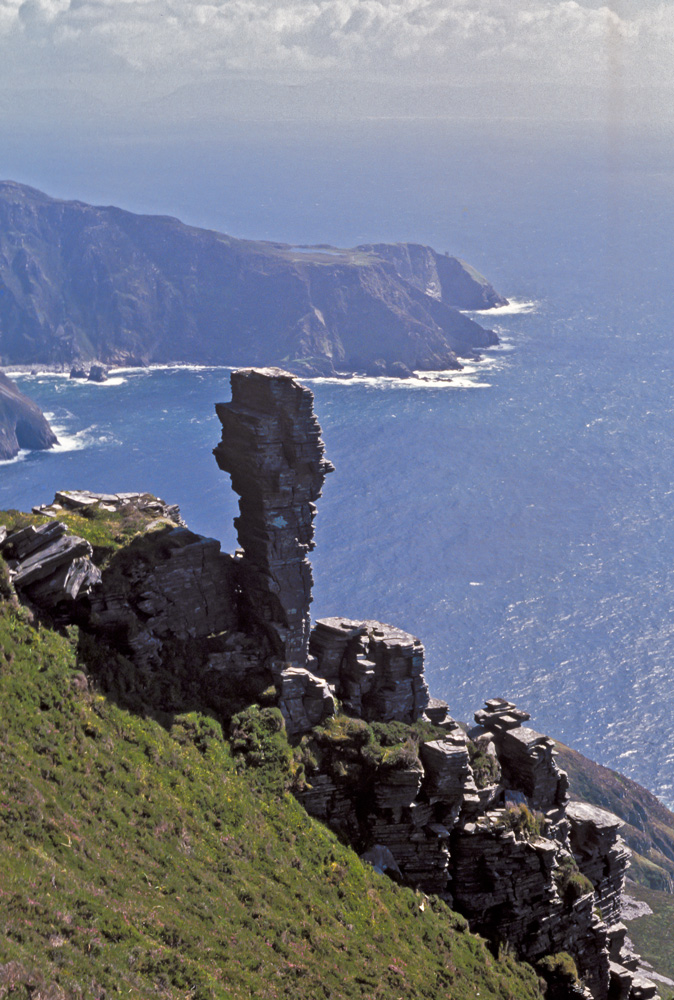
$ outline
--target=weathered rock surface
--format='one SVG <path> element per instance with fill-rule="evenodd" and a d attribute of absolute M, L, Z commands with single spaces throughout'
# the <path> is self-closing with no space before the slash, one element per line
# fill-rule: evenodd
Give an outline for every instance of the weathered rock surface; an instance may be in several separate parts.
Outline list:
<path fill-rule="evenodd" d="M 37 527 L 31 525 L 8 533 L 0 543 L 0 550 L 9 568 L 11 580 L 16 589 L 37 606 L 54 611 L 66 603 L 75 601 L 89 592 L 100 580 L 100 572 L 91 559 L 93 552 L 91 545 L 82 538 L 69 534 L 67 526 L 61 522 L 56 521 Z"/>
<path fill-rule="evenodd" d="M 237 628 L 238 620 L 236 607 L 233 557 L 221 552 L 220 541 L 196 535 L 183 527 L 164 527 L 140 540 L 135 552 L 133 544 L 124 552 L 121 564 L 114 559 L 102 575 L 100 583 L 90 595 L 88 627 L 103 637 L 114 638 L 115 646 L 127 654 L 138 666 L 160 668 L 169 643 L 194 641 Z M 216 660 L 210 668 L 223 670 L 225 664 Z M 194 669 L 206 671 L 206 665 L 196 660 Z"/>
<path fill-rule="evenodd" d="M 496 336 L 457 310 L 502 304 L 504 300 L 469 265 L 414 244 L 377 245 L 366 248 L 301 247 L 234 239 L 223 234 L 187 226 L 172 218 L 135 215 L 118 209 L 57 200 L 20 184 L 0 182 L 0 361 L 6 363 L 60 363 L 81 368 L 84 362 L 143 364 L 159 361 L 241 365 L 290 364 L 307 375 L 364 369 L 381 359 L 386 374 L 397 374 L 391 366 L 398 362 L 408 369 L 441 369 L 461 367 L 456 358 L 497 342 Z"/>
<path fill-rule="evenodd" d="M 12 459 L 23 449 L 32 450 L 46 450 L 58 443 L 56 437 L 39 407 L 17 388 L 14 382 L 0 371 L 0 461 Z"/>
<path fill-rule="evenodd" d="M 314 675 L 306 669 L 290 666 L 276 671 L 273 676 L 279 696 L 279 707 L 284 717 L 287 731 L 291 736 L 308 731 L 335 713 L 335 699 L 329 686 L 325 680 Z"/>
<path fill-rule="evenodd" d="M 242 552 L 238 565 L 241 593 L 251 628 L 265 632 L 278 659 L 298 667 L 306 667 L 309 638 L 312 574 L 307 554 L 313 547 L 314 501 L 319 497 L 325 475 L 334 468 L 325 460 L 320 428 L 313 411 L 313 394 L 291 375 L 279 369 L 245 369 L 231 374 L 232 400 L 215 406 L 223 427 L 222 442 L 213 450 L 219 467 L 231 475 L 233 489 L 240 495 L 240 515 L 235 521 Z"/>
<path fill-rule="evenodd" d="M 397 769 L 376 771 L 369 792 L 363 783 L 367 770 L 356 764 L 359 784 L 354 785 L 347 770 L 342 774 L 331 759 L 326 772 L 318 763 L 300 797 L 308 810 L 350 838 L 360 851 L 387 848 L 403 881 L 425 891 L 443 894 L 467 917 L 472 928 L 495 942 L 507 941 L 521 957 L 533 962 L 562 950 L 572 954 L 590 996 L 597 1000 L 655 996 L 653 984 L 647 985 L 625 944 L 625 927 L 619 923 L 621 901 L 630 853 L 619 836 L 621 821 L 608 812 L 568 800 L 566 775 L 556 765 L 553 741 L 520 725 L 530 716 L 502 699 L 493 699 L 475 716 L 482 724 L 470 733 L 479 753 L 495 752 L 502 776 L 499 786 L 477 788 L 466 736 L 461 728 L 444 718 L 445 736 L 420 743 L 417 762 L 404 753 Z M 318 624 L 312 636 L 312 649 L 328 681 L 339 686 L 349 646 L 366 636 L 365 623 L 333 619 Z M 581 988 L 566 994 L 557 983 L 555 996 L 584 995 Z"/>
<path fill-rule="evenodd" d="M 317 662 L 316 671 L 335 687 L 336 692 L 348 712 L 367 720 L 412 722 L 421 717 L 428 705 L 429 697 L 423 670 L 424 647 L 417 638 L 395 627 L 371 620 L 361 622 L 340 618 L 326 618 L 318 621 L 311 634 L 310 650 Z"/>

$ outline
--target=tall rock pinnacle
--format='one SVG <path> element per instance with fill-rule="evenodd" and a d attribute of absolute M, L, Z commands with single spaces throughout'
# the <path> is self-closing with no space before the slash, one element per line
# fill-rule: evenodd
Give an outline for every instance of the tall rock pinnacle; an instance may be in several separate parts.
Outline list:
<path fill-rule="evenodd" d="M 240 580 L 245 613 L 266 632 L 277 658 L 300 667 L 306 666 L 310 625 L 309 606 L 311 602 L 312 570 L 306 554 L 313 548 L 314 501 L 319 497 L 325 476 L 334 467 L 325 459 L 321 431 L 313 410 L 313 393 L 289 374 L 278 368 L 239 369 L 231 374 L 232 402 L 215 404 L 223 429 L 222 442 L 213 450 L 219 467 L 231 475 L 233 489 L 240 495 L 240 516 L 234 521 L 243 553 L 240 563 Z"/>

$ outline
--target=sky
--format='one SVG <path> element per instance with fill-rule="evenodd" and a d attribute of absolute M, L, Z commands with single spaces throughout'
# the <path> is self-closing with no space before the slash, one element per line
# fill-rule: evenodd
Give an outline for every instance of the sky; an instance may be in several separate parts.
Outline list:
<path fill-rule="evenodd" d="M 530 120 L 664 120 L 674 115 L 674 3 L 649 0 L 612 0 L 607 4 L 585 0 L 307 0 L 0 0 L 0 112 L 3 121 L 28 128 L 93 123 L 138 128 L 223 120 L 365 120 L 369 118 L 516 118 Z"/>

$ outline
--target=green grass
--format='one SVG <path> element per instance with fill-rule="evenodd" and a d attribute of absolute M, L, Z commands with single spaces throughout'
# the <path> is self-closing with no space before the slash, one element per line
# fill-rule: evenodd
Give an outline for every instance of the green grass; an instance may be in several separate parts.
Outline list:
<path fill-rule="evenodd" d="M 629 895 L 647 903 L 653 909 L 653 914 L 641 917 L 628 923 L 628 934 L 643 959 L 652 965 L 654 969 L 662 975 L 674 980 L 674 896 L 668 893 L 637 885 L 628 887 Z"/>
<path fill-rule="evenodd" d="M 146 531 L 148 524 L 155 520 L 154 515 L 143 513 L 130 504 L 118 511 L 109 512 L 96 508 L 88 510 L 86 514 L 62 511 L 56 518 L 13 510 L 0 512 L 0 525 L 4 524 L 9 531 L 31 525 L 39 526 L 57 520 L 66 523 L 71 534 L 79 536 L 89 541 L 94 550 L 94 561 L 99 565 L 106 565 L 114 553 L 127 546 L 130 541 Z"/>
<path fill-rule="evenodd" d="M 216 721 L 197 712 L 176 716 L 170 729 L 139 712 L 129 712 L 89 687 L 77 660 L 77 630 L 67 637 L 30 624 L 24 611 L 0 600 L 0 942 L 0 998 L 150 998 L 345 998 L 459 1000 L 475 997 L 525 1000 L 541 997 L 536 973 L 505 956 L 498 960 L 441 901 L 426 898 L 377 875 L 320 824 L 311 819 L 284 787 L 290 755 L 272 709 L 239 718 L 233 726 L 236 754 Z M 266 753 L 273 744 L 279 757 Z"/>

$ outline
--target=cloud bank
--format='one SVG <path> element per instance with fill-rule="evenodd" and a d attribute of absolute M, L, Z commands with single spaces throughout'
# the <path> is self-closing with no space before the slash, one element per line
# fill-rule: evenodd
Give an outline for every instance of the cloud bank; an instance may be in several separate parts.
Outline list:
<path fill-rule="evenodd" d="M 531 88 L 541 85 L 556 89 L 599 88 L 624 95 L 644 87 L 668 90 L 674 88 L 674 4 L 617 0 L 607 5 L 573 0 L 212 0 L 0 0 L 0 78 L 4 86 L 60 80 L 63 86 L 87 86 L 109 96 L 140 86 L 147 94 L 167 92 L 174 86 L 252 78 L 263 81 L 308 84 L 317 78 L 376 87 L 397 86 Z"/>

